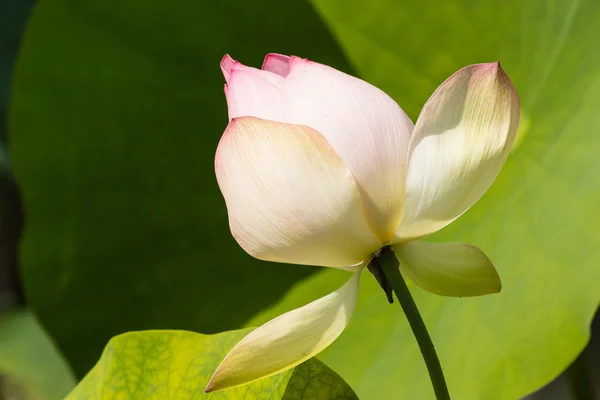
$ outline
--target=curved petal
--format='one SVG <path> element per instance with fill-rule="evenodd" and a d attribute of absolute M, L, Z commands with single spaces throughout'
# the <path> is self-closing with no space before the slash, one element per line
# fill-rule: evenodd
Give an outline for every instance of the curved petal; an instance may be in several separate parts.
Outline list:
<path fill-rule="evenodd" d="M 264 70 L 272 72 L 283 77 L 287 77 L 290 71 L 290 57 L 284 55 L 273 53 L 269 53 L 265 58 L 262 68 Z"/>
<path fill-rule="evenodd" d="M 224 76 L 227 83 L 231 83 L 230 82 L 232 71 L 245 71 L 254 74 L 254 75 L 263 79 L 276 86 L 280 86 L 283 81 L 283 77 L 279 74 L 270 71 L 266 69 L 258 69 L 251 67 L 246 66 L 232 58 L 227 54 L 222 59 L 220 65 L 222 71 Z"/>
<path fill-rule="evenodd" d="M 498 63 L 472 65 L 461 69 L 442 84 L 434 93 L 425 105 L 417 121 L 411 140 L 403 218 L 401 225 L 392 243 L 402 242 L 433 233 L 450 223 L 474 204 L 492 184 L 506 160 L 516 133 L 519 119 L 519 101 L 513 85 Z"/>
<path fill-rule="evenodd" d="M 226 356 L 213 375 L 207 387 L 206 392 L 222 390 L 238 386 L 285 371 L 311 358 L 329 346 L 342 332 L 348 324 L 355 309 L 358 294 L 359 282 L 361 272 L 357 272 L 343 287 L 332 293 L 303 307 L 293 310 L 274 319 L 253 331 L 238 343 Z"/>
<path fill-rule="evenodd" d="M 350 172 L 322 135 L 309 127 L 266 121 L 251 117 L 231 120 L 218 146 L 215 162 L 217 179 L 227 205 L 231 230 L 238 243 L 252 256 L 264 260 L 297 264 L 343 267 L 358 263 L 382 246 L 368 227 L 355 181 Z"/>
<path fill-rule="evenodd" d="M 290 71 L 280 89 L 280 101 L 282 121 L 310 126 L 320 132 L 325 137 L 354 175 L 362 194 L 366 214 L 372 229 L 382 242 L 388 241 L 397 229 L 400 221 L 404 196 L 405 166 L 408 145 L 413 124 L 396 102 L 383 92 L 366 82 L 321 64 L 292 56 L 289 60 Z"/>
<path fill-rule="evenodd" d="M 423 289 L 439 295 L 461 297 L 476 296 L 500 292 L 501 288 L 500 279 L 493 265 L 486 255 L 478 247 L 460 243 L 436 243 L 415 241 L 391 246 L 399 262 L 402 273 Z"/>
<path fill-rule="evenodd" d="M 251 71 L 244 69 L 231 69 L 229 73 L 229 80 L 227 85 L 225 85 L 225 92 L 227 100 L 229 119 L 247 116 L 256 116 L 264 119 L 273 120 L 281 120 L 281 114 L 278 99 L 278 88 L 267 80 Z"/>
<path fill-rule="evenodd" d="M 231 57 L 227 54 L 222 58 L 220 65 L 223 74 L 225 78 L 226 82 L 229 82 L 231 71 L 234 67 L 234 66 L 237 62 Z"/>

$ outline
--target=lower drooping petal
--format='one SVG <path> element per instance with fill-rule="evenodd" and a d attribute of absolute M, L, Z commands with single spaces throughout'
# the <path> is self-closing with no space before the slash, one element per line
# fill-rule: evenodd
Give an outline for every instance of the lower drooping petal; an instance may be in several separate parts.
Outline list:
<path fill-rule="evenodd" d="M 392 243 L 402 242 L 430 234 L 446 226 L 473 205 L 492 184 L 506 160 L 516 133 L 519 119 L 519 101 L 513 85 L 498 63 L 470 65 L 455 73 L 438 88 L 425 105 L 416 123 L 410 145 L 403 219 Z"/>
<path fill-rule="evenodd" d="M 267 121 L 245 116 L 231 121 L 218 146 L 215 164 L 217 179 L 228 209 L 231 232 L 238 242 L 250 255 L 263 260 L 288 263 L 338 267 L 345 267 L 362 261 L 381 246 L 366 222 L 358 189 L 351 173 L 322 135 L 308 127 Z"/>
<path fill-rule="evenodd" d="M 499 292 L 501 288 L 500 279 L 493 265 L 486 255 L 478 248 L 474 246 L 460 243 L 438 243 L 414 241 L 391 246 L 400 264 L 401 272 L 420 287 L 432 293 L 446 296 L 463 297 L 476 296 Z"/>
<path fill-rule="evenodd" d="M 226 356 L 217 369 L 206 388 L 207 392 L 226 389 L 238 386 L 285 371 L 311 358 L 329 346 L 342 332 L 350 321 L 355 308 L 358 294 L 360 275 L 360 270 L 342 287 L 336 291 L 303 307 L 293 310 L 274 319 L 253 331 L 238 343 Z"/>

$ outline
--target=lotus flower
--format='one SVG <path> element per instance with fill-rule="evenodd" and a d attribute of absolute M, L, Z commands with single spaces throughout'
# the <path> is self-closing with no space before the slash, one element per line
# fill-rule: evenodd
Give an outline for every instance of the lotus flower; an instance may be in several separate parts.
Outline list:
<path fill-rule="evenodd" d="M 215 160 L 216 176 L 227 206 L 231 231 L 240 246 L 253 257 L 268 261 L 340 268 L 352 271 L 353 275 L 345 285 L 336 291 L 305 306 L 279 316 L 250 333 L 230 351 L 215 372 L 206 390 L 211 391 L 235 387 L 284 371 L 314 356 L 333 342 L 347 326 L 355 309 L 361 272 L 381 247 L 390 246 L 399 261 L 401 272 L 424 290 L 447 296 L 475 296 L 501 291 L 500 279 L 490 260 L 478 247 L 460 243 L 431 243 L 417 240 L 443 228 L 471 207 L 493 183 L 506 159 L 516 133 L 520 114 L 518 97 L 511 82 L 498 63 L 470 65 L 458 71 L 439 86 L 424 106 L 415 125 L 388 95 L 366 82 L 326 66 L 297 57 L 268 54 L 261 70 L 245 66 L 226 55 L 221 62 L 230 121 L 219 143 Z"/>

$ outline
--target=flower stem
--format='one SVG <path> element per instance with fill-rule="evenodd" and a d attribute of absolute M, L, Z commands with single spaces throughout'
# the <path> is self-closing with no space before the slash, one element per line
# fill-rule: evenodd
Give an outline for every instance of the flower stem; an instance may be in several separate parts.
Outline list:
<path fill-rule="evenodd" d="M 414 335 L 416 339 L 428 370 L 429 374 L 437 400 L 450 400 L 450 397 L 441 366 L 432 341 L 422 318 L 407 286 L 400 272 L 399 265 L 394 253 L 389 247 L 385 247 L 377 259 L 377 261 L 390 284 L 407 318 Z"/>

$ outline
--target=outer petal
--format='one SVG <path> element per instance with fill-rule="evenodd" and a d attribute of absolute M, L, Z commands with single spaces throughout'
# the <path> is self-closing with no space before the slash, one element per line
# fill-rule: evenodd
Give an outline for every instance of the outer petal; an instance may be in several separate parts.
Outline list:
<path fill-rule="evenodd" d="M 363 213 L 360 196 L 353 176 L 321 134 L 308 127 L 273 122 L 248 117 L 232 120 L 218 146 L 215 163 L 217 179 L 227 205 L 232 233 L 238 242 L 248 253 L 257 258 L 272 261 L 289 263 L 341 267 L 359 263 L 380 247 L 380 243 L 370 231 Z"/>
<path fill-rule="evenodd" d="M 439 87 L 425 105 L 418 119 L 411 141 L 403 220 L 394 240 L 398 243 L 435 232 L 451 222 L 473 205 L 493 183 L 506 159 L 517 131 L 519 116 L 519 101 L 514 87 L 498 63 L 473 65 L 463 68 L 448 79 Z"/>
<path fill-rule="evenodd" d="M 282 315 L 256 329 L 238 343 L 227 355 L 217 369 L 206 388 L 207 392 L 231 388 L 273 375 L 293 367 L 316 355 L 332 343 L 342 332 L 349 322 L 356 306 L 360 275 L 359 271 L 340 289 L 316 301 Z"/>
<path fill-rule="evenodd" d="M 281 87 L 280 102 L 282 113 L 282 121 L 310 126 L 323 134 L 356 178 L 363 197 L 366 213 L 372 228 L 381 241 L 386 242 L 392 237 L 400 221 L 404 195 L 405 165 L 409 140 L 413 124 L 399 106 L 386 94 L 370 84 L 329 67 L 293 56 L 289 60 L 290 71 Z"/>
<path fill-rule="evenodd" d="M 391 246 L 400 264 L 401 272 L 418 285 L 424 289 L 439 295 L 460 297 L 475 296 L 499 292 L 501 288 L 500 278 L 487 256 L 478 247 L 460 243 L 436 243 L 415 241 Z"/>

